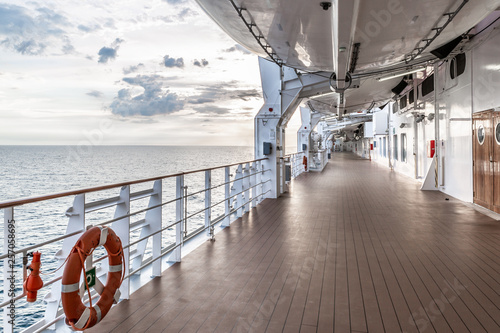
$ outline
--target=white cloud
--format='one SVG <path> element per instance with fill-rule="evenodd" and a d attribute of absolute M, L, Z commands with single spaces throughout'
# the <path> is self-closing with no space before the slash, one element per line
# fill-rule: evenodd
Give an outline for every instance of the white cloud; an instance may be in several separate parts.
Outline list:
<path fill-rule="evenodd" d="M 163 65 L 168 68 L 178 67 L 179 68 L 183 68 L 184 66 L 184 62 L 183 58 L 176 58 L 178 59 L 173 58 L 168 55 L 165 55 L 163 59 Z"/>
<path fill-rule="evenodd" d="M 123 68 L 123 73 L 127 75 L 128 74 L 137 72 L 145 67 L 143 63 L 140 63 L 136 65 L 132 65 L 125 68 Z"/>
<path fill-rule="evenodd" d="M 25 7 L 16 5 L 11 5 L 2 3 L 0 6 L 0 46 L 16 51 L 24 55 L 42 55 L 50 44 L 58 44 L 61 37 L 65 35 L 66 29 L 71 26 L 69 20 L 63 15 L 51 9 L 44 7 L 36 8 L 31 10 Z"/>
<path fill-rule="evenodd" d="M 89 96 L 97 98 L 101 98 L 103 97 L 103 93 L 99 91 L 95 90 L 93 90 L 91 91 L 87 93 L 85 93 Z"/>
<path fill-rule="evenodd" d="M 109 60 L 114 60 L 117 56 L 117 52 L 121 43 L 124 41 L 120 38 L 116 38 L 114 42 L 112 43 L 111 47 L 103 47 L 98 51 L 99 58 L 98 62 L 101 63 L 108 63 Z"/>
<path fill-rule="evenodd" d="M 224 52 L 230 53 L 233 52 L 240 52 L 244 54 L 251 54 L 251 52 L 247 50 L 247 49 L 242 46 L 238 44 L 235 44 L 235 45 L 231 47 L 224 50 Z"/>
<path fill-rule="evenodd" d="M 150 76 L 144 76 L 140 75 L 133 78 L 124 78 L 123 81 L 133 86 L 137 86 L 143 88 L 143 93 L 136 95 L 132 95 L 132 89 L 126 88 L 119 90 L 117 96 L 111 104 L 110 108 L 113 114 L 124 116 L 151 116 L 161 114 L 168 114 L 182 110 L 184 106 L 184 102 L 177 94 L 165 89 L 162 77 L 156 75 Z"/>
<path fill-rule="evenodd" d="M 208 65 L 209 63 L 206 59 L 202 59 L 200 60 L 195 59 L 193 62 L 194 65 L 200 67 L 204 67 Z"/>

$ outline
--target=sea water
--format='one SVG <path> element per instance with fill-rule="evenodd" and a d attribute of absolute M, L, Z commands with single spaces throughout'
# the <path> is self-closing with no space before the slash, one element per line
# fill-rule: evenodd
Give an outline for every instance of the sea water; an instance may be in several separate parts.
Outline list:
<path fill-rule="evenodd" d="M 174 174 L 179 172 L 209 168 L 253 159 L 253 147 L 177 146 L 0 146 L 0 202 L 22 198 L 63 192 L 73 190 Z M 65 211 L 72 205 L 74 196 L 67 197 L 15 207 L 16 235 L 16 249 L 23 248 L 64 234 L 68 221 Z M 16 301 L 16 321 L 15 330 L 20 331 L 43 317 L 45 307 L 43 299 L 50 289 L 46 288 L 39 292 L 38 301 L 32 304 L 22 300 Z M 61 241 L 42 248 L 42 272 L 51 272 L 42 278 L 47 281 L 55 276 L 53 270 L 59 266 L 54 254 L 63 246 Z M 185 176 L 188 194 L 204 190 L 204 172 Z M 99 223 L 113 218 L 114 208 L 86 215 L 87 223 Z M 204 194 L 200 193 L 189 197 L 188 206 L 188 215 L 203 209 Z M 170 200 L 175 196 L 175 178 L 163 180 L 163 202 Z M 86 194 L 86 202 L 119 195 L 119 188 L 100 192 Z M 164 226 L 175 221 L 175 204 L 163 207 Z M 21 263 L 22 259 L 19 255 L 16 259 L 17 282 L 16 296 L 22 293 L 20 280 L 22 276 Z M 188 229 L 192 231 L 203 225 L 203 213 L 189 220 Z M 175 240 L 175 227 L 163 234 L 162 245 L 166 246 Z M 224 182 L 224 169 L 213 170 L 212 185 Z M 213 191 L 212 203 L 218 202 L 223 199 L 224 186 Z M 147 200 L 139 200 L 131 205 L 131 211 L 147 207 Z M 138 191 L 152 186 L 151 182 L 132 186 L 130 191 Z M 3 211 L 0 211 L 0 238 L 3 245 Z M 213 218 L 223 213 L 223 207 L 215 207 L 212 213 Z M 3 285 L 0 280 L 0 300 L 3 301 Z M 137 233 L 131 236 L 131 242 L 139 237 Z M 3 260 L 0 264 L 0 274 L 3 275 Z M 144 218 L 144 214 L 136 218 Z"/>

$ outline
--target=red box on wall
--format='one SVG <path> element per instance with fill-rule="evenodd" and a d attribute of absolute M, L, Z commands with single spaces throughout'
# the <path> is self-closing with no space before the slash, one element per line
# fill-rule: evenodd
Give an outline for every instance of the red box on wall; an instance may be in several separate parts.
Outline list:
<path fill-rule="evenodd" d="M 427 157 L 429 158 L 433 158 L 435 154 L 435 140 L 430 140 L 427 145 Z"/>

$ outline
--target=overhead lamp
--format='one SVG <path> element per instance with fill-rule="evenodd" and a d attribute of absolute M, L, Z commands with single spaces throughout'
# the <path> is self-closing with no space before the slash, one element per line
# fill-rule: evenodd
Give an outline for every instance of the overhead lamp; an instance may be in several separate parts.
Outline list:
<path fill-rule="evenodd" d="M 379 81 L 384 81 L 395 78 L 422 71 L 426 68 L 418 68 L 420 69 L 415 69 L 413 70 L 400 73 L 394 74 L 384 77 L 377 79 Z"/>

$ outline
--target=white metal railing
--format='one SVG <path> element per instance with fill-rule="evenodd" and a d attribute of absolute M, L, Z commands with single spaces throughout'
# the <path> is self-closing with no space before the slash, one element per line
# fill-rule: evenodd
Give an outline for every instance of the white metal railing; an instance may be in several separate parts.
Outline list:
<path fill-rule="evenodd" d="M 217 228 L 229 226 L 231 222 L 259 204 L 271 191 L 272 176 L 269 169 L 264 169 L 263 159 L 146 179 L 0 203 L 4 216 L 3 251 L 0 257 L 3 261 L 3 301 L 0 306 L 3 311 L 3 332 L 13 332 L 16 324 L 11 315 L 16 313 L 16 307 L 26 308 L 22 283 L 27 275 L 26 268 L 30 251 L 42 251 L 42 273 L 62 266 L 76 241 L 89 226 L 110 226 L 121 239 L 125 258 L 125 278 L 120 288 L 122 299 L 127 299 L 143 282 L 161 274 L 168 264 L 181 261 L 183 249 L 195 239 L 213 238 Z M 44 296 L 45 308 L 40 304 L 35 306 L 35 314 L 29 316 L 33 320 L 16 329 L 25 332 L 38 332 L 53 327 L 65 317 L 60 304 L 62 269 L 48 273 L 44 277 L 45 282 L 40 294 Z M 36 242 L 40 236 L 36 230 L 18 231 L 23 226 L 29 229 L 31 218 L 45 219 L 37 213 L 37 208 L 43 207 L 60 198 L 73 198 L 73 203 L 66 211 L 67 224 L 63 225 L 60 233 L 43 241 Z M 97 269 L 97 278 L 103 278 L 108 270 L 104 250 L 95 252 L 95 257 L 89 261 L 101 265 Z M 46 230 L 57 229 L 55 225 L 47 223 Z M 26 212 L 23 208 L 35 205 Z M 50 259 L 51 252 L 56 259 Z M 17 211 L 21 217 L 16 219 Z M 52 216 L 46 220 L 52 221 Z"/>
<path fill-rule="evenodd" d="M 294 179 L 304 172 L 305 170 L 303 162 L 304 153 L 302 152 L 296 152 L 298 153 L 289 154 L 285 156 L 285 164 L 290 166 L 291 178 L 292 179 Z"/>
<path fill-rule="evenodd" d="M 328 162 L 328 151 L 325 149 L 321 149 L 317 152 L 313 154 L 313 159 L 311 167 L 311 171 L 322 171 Z"/>

